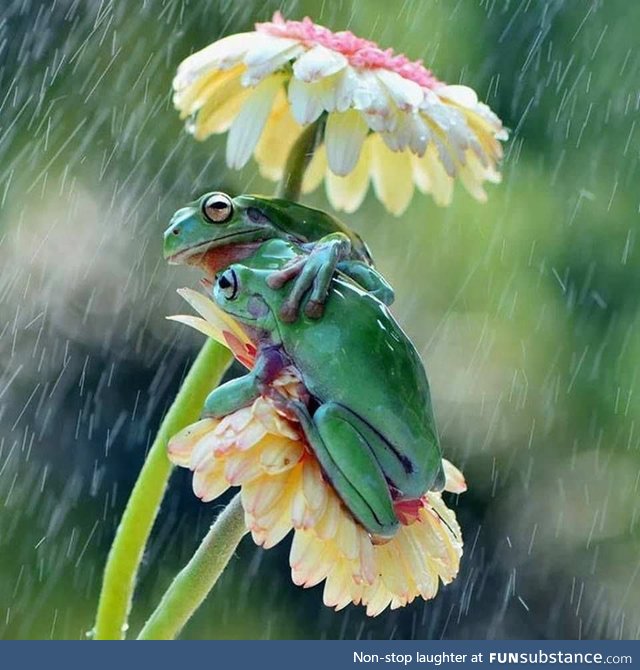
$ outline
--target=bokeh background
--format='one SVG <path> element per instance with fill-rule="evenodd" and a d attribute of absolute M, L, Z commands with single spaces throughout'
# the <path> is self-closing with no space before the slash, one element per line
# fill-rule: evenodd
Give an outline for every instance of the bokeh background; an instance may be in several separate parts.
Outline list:
<path fill-rule="evenodd" d="M 441 209 L 419 194 L 399 221 L 386 213 L 372 195 L 348 222 L 368 239 L 381 270 L 398 289 L 395 311 L 422 353 L 430 375 L 445 453 L 467 474 L 469 492 L 453 500 L 467 541 L 460 575 L 437 599 L 369 620 L 354 606 L 336 614 L 322 605 L 320 587 L 301 591 L 290 582 L 287 565 L 289 540 L 265 553 L 245 538 L 235 560 L 183 635 L 192 638 L 567 638 L 638 637 L 640 625 L 640 387 L 638 191 L 640 55 L 637 45 L 640 3 L 406 0 L 265 2 L 150 0 L 142 2 L 5 0 L 0 12 L 0 636 L 7 638 L 84 638 L 91 628 L 105 558 L 119 518 L 158 423 L 203 339 L 163 317 L 185 310 L 174 288 L 198 283 L 196 271 L 166 266 L 161 257 L 161 234 L 174 210 L 206 189 L 270 193 L 273 186 L 259 179 L 253 162 L 239 174 L 224 169 L 224 137 L 198 144 L 184 132 L 170 101 L 170 82 L 179 60 L 222 35 L 248 29 L 280 7 L 289 18 L 310 16 L 334 29 L 346 28 L 425 61 L 444 81 L 472 85 L 511 129 L 501 186 L 490 187 L 489 202 L 479 206 L 458 186 L 451 208 Z M 143 566 L 130 628 L 135 633 L 221 507 L 201 504 L 192 495 L 187 472 L 175 472 Z M 305 202 L 328 208 L 320 190 Z"/>

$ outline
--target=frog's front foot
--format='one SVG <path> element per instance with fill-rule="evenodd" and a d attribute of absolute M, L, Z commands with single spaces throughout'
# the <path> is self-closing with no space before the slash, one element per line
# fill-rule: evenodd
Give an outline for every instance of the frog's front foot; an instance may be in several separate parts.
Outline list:
<path fill-rule="evenodd" d="M 286 264 L 283 268 L 271 274 L 267 281 L 270 288 L 278 289 L 295 278 L 295 281 L 289 295 L 282 305 L 280 312 L 280 318 L 284 321 L 289 323 L 296 320 L 304 296 L 309 293 L 304 312 L 308 317 L 316 319 L 322 316 L 331 281 L 337 265 L 347 250 L 343 239 L 335 239 L 322 243 L 317 244 L 308 255 L 300 256 Z"/>

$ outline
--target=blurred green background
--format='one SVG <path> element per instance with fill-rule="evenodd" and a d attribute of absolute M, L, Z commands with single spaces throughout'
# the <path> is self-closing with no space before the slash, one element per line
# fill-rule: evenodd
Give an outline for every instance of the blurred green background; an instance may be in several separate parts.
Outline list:
<path fill-rule="evenodd" d="M 245 30 L 280 7 L 288 18 L 310 17 L 336 30 L 346 28 L 426 62 L 442 80 L 473 86 L 511 128 L 501 186 L 490 187 L 489 202 L 480 206 L 458 186 L 451 208 L 440 209 L 419 193 L 401 220 L 389 216 L 371 194 L 348 223 L 366 237 L 382 271 L 397 289 L 396 313 L 422 352 L 430 376 L 445 453 L 466 472 L 470 492 L 453 500 L 467 541 L 460 576 L 434 600 L 368 620 L 356 606 L 336 614 L 322 605 L 320 587 L 305 591 L 291 584 L 287 563 L 289 540 L 265 553 L 245 538 L 229 570 L 183 635 L 192 638 L 486 638 L 639 637 L 640 505 L 639 271 L 638 226 L 640 52 L 637 47 L 640 4 L 609 2 L 410 1 L 268 2 L 149 0 L 142 2 L 6 0 L 0 10 L 0 568 L 0 636 L 7 638 L 83 638 L 91 628 L 106 552 L 151 438 L 202 338 L 163 317 L 185 310 L 174 288 L 197 283 L 196 271 L 164 266 L 160 236 L 174 210 L 206 189 L 269 193 L 274 187 L 258 178 L 255 163 L 233 175 L 224 167 L 224 137 L 197 144 L 185 133 L 169 100 L 171 79 L 179 60 L 224 34 Z M 136 631 L 221 507 L 199 503 L 191 493 L 189 475 L 176 471 L 143 566 L 131 624 Z M 328 208 L 320 190 L 305 202 Z"/>

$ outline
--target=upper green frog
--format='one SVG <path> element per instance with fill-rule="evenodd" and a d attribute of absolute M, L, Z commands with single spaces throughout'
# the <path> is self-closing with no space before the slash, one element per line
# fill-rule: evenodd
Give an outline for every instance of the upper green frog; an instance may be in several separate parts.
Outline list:
<path fill-rule="evenodd" d="M 393 503 L 400 500 L 415 500 L 430 490 L 441 490 L 444 484 L 442 461 L 427 379 L 419 354 L 386 307 L 376 299 L 339 274 L 332 281 L 323 319 L 314 322 L 304 315 L 293 323 L 283 322 L 278 316 L 288 292 L 270 288 L 267 280 L 274 267 L 298 251 L 280 240 L 264 244 L 263 265 L 249 267 L 235 263 L 219 275 L 213 290 L 213 298 L 221 308 L 244 324 L 257 346 L 256 362 L 252 372 L 215 389 L 205 403 L 205 416 L 221 417 L 249 404 L 260 394 L 270 395 L 277 406 L 298 420 L 327 477 L 354 517 L 372 534 L 388 538 L 396 532 L 398 525 Z M 270 384 L 283 368 L 291 364 L 296 368 L 312 401 L 308 404 L 279 397 Z"/>
<path fill-rule="evenodd" d="M 206 194 L 176 212 L 164 234 L 164 256 L 171 263 L 186 263 L 200 267 L 211 277 L 232 263 L 253 256 L 260 245 L 267 240 L 278 238 L 297 244 L 303 253 L 287 265 L 272 274 L 268 281 L 271 287 L 278 288 L 290 280 L 295 279 L 293 287 L 281 308 L 280 318 L 285 321 L 295 321 L 301 301 L 306 295 L 305 313 L 314 319 L 321 316 L 331 280 L 336 268 L 345 273 L 387 305 L 393 302 L 393 289 L 383 280 L 371 282 L 372 275 L 368 270 L 373 264 L 368 248 L 361 238 L 338 220 L 325 212 L 282 199 L 251 195 L 243 195 L 233 198 L 220 192 Z"/>

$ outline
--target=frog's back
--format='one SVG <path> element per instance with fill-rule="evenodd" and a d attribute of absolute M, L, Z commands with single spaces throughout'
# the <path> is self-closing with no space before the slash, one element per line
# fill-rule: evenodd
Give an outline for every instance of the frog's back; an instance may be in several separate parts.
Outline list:
<path fill-rule="evenodd" d="M 338 219 L 323 211 L 302 205 L 298 203 L 282 199 L 266 196 L 252 196 L 246 197 L 260 202 L 262 207 L 274 225 L 286 235 L 295 239 L 298 243 L 314 242 L 325 236 L 338 232 L 347 236 L 351 241 L 353 253 L 353 257 L 372 265 L 372 259 L 368 247 L 359 235 L 350 229 Z M 239 196 L 237 200 L 242 201 L 244 196 Z"/>
<path fill-rule="evenodd" d="M 335 280 L 322 319 L 313 321 L 305 317 L 283 329 L 283 341 L 285 348 L 299 369 L 310 392 L 322 402 L 333 401 L 349 408 L 365 421 L 418 470 L 415 482 L 417 494 L 421 495 L 432 486 L 440 469 L 441 455 L 432 407 L 428 382 L 422 362 L 414 346 L 385 306 L 368 294 L 343 280 Z"/>

